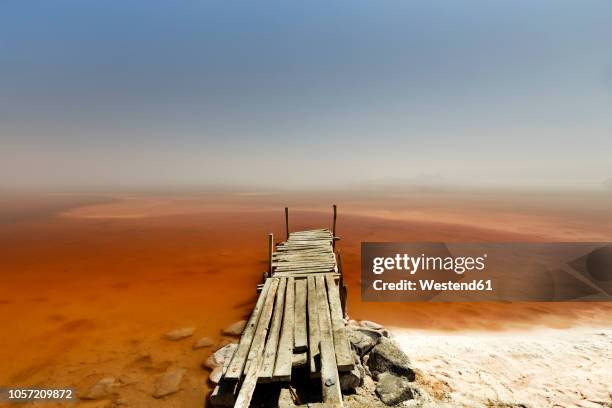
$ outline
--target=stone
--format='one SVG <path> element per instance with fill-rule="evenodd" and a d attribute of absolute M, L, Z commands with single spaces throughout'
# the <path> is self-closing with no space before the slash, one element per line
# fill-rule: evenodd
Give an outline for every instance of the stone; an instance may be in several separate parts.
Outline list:
<path fill-rule="evenodd" d="M 377 338 L 384 337 L 391 338 L 392 336 L 388 329 L 383 328 L 381 329 L 374 329 L 366 327 L 359 327 L 355 329 L 372 336 L 376 336 Z"/>
<path fill-rule="evenodd" d="M 209 375 L 209 380 L 215 384 L 217 384 L 220 380 L 223 374 L 223 368 L 224 367 L 220 366 L 212 370 L 212 371 Z"/>
<path fill-rule="evenodd" d="M 210 355 L 207 359 L 203 364 L 203 366 L 212 370 L 223 365 L 227 359 L 230 359 L 233 355 L 237 347 L 237 343 L 231 343 L 219 349 Z"/>
<path fill-rule="evenodd" d="M 362 384 L 363 380 L 362 370 L 364 369 L 362 367 L 360 371 L 359 366 L 355 366 L 352 370 L 348 372 L 344 372 L 340 374 L 340 382 L 341 390 L 345 392 L 353 391 Z"/>
<path fill-rule="evenodd" d="M 117 384 L 115 377 L 104 377 L 95 384 L 80 398 L 90 400 L 96 400 L 106 398 L 113 394 L 113 389 Z"/>
<path fill-rule="evenodd" d="M 352 353 L 355 366 L 351 371 L 340 373 L 340 384 L 342 391 L 347 392 L 354 392 L 356 388 L 357 388 L 363 385 L 365 376 L 365 371 L 363 366 L 361 363 L 359 355 L 354 352 Z"/>
<path fill-rule="evenodd" d="M 401 376 L 405 377 L 410 381 L 414 381 L 415 377 L 415 373 L 408 357 L 394 342 L 386 338 L 382 337 L 379 342 L 370 352 L 368 356 L 367 364 L 375 379 L 380 374 L 386 372 L 391 372 Z"/>
<path fill-rule="evenodd" d="M 163 337 L 164 338 L 168 340 L 176 341 L 179 340 L 192 336 L 195 331 L 195 328 L 189 327 L 185 328 L 182 328 L 174 330 L 171 331 L 164 334 Z"/>
<path fill-rule="evenodd" d="M 366 320 L 361 320 L 360 323 L 361 327 L 367 328 L 375 330 L 380 330 L 384 329 L 384 327 L 378 323 L 372 321 Z"/>
<path fill-rule="evenodd" d="M 224 335 L 235 336 L 240 336 L 242 333 L 246 325 L 247 321 L 245 320 L 241 320 L 236 322 L 235 322 L 223 329 L 222 332 Z"/>
<path fill-rule="evenodd" d="M 211 339 L 207 337 L 202 337 L 204 338 L 201 338 L 193 344 L 192 348 L 195 350 L 197 349 L 209 347 L 213 345 L 215 343 Z"/>
<path fill-rule="evenodd" d="M 411 385 L 407 378 L 398 376 L 391 373 L 385 372 L 380 375 L 375 391 L 380 400 L 387 405 L 395 405 L 412 398 L 413 396 Z"/>
<path fill-rule="evenodd" d="M 187 371 L 181 367 L 176 369 L 168 369 L 165 373 L 158 377 L 155 383 L 155 389 L 154 387 L 153 397 L 157 398 L 161 398 L 168 395 L 178 392 L 180 389 L 180 384 L 184 375 Z"/>
<path fill-rule="evenodd" d="M 349 341 L 354 349 L 360 356 L 364 356 L 366 354 L 378 343 L 379 335 L 375 333 L 376 334 L 365 333 L 358 329 L 351 329 L 347 329 Z"/>

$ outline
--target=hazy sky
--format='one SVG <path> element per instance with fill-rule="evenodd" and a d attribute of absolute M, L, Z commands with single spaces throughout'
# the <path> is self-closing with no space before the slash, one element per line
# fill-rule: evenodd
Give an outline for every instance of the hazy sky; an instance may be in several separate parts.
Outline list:
<path fill-rule="evenodd" d="M 4 0 L 0 6 L 0 187 L 28 186 L 67 187 L 251 185 L 310 186 L 377 180 L 426 180 L 439 177 L 454 183 L 536 184 L 597 184 L 612 176 L 612 1 L 588 1 L 323 1 L 238 2 L 234 1 L 48 1 Z"/>

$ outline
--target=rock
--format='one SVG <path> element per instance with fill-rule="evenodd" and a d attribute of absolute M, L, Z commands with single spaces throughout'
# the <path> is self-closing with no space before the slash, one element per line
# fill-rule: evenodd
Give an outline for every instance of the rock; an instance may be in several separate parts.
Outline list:
<path fill-rule="evenodd" d="M 178 392 L 180 389 L 180 384 L 184 375 L 187 370 L 180 368 L 175 369 L 168 369 L 165 373 L 158 377 L 155 383 L 155 388 L 153 393 L 153 397 L 159 398 Z"/>
<path fill-rule="evenodd" d="M 174 341 L 183 339 L 192 336 L 195 331 L 195 328 L 189 327 L 185 328 L 183 328 L 174 330 L 166 333 L 163 336 L 165 339 Z"/>
<path fill-rule="evenodd" d="M 247 321 L 245 320 L 241 320 L 236 322 L 235 322 L 223 329 L 222 332 L 224 335 L 235 336 L 240 336 L 242 333 L 246 325 Z"/>
<path fill-rule="evenodd" d="M 384 337 L 390 338 L 391 336 L 390 331 L 384 328 L 382 329 L 374 329 L 366 327 L 359 327 L 355 329 L 372 336 L 376 336 L 377 338 Z"/>
<path fill-rule="evenodd" d="M 394 374 L 385 372 L 380 375 L 375 391 L 380 400 L 387 405 L 395 405 L 407 400 L 413 398 L 411 385 L 407 378 L 394 375 Z"/>
<path fill-rule="evenodd" d="M 220 380 L 222 376 L 223 372 L 223 368 L 224 367 L 220 366 L 212 370 L 212 371 L 209 375 L 209 380 L 215 384 L 217 384 Z"/>
<path fill-rule="evenodd" d="M 367 320 L 361 320 L 360 323 L 361 327 L 367 328 L 375 330 L 383 330 L 384 328 L 383 326 L 375 322 Z"/>
<path fill-rule="evenodd" d="M 104 377 L 91 387 L 81 398 L 83 399 L 94 400 L 106 398 L 113 394 L 113 389 L 117 384 L 115 377 Z"/>
<path fill-rule="evenodd" d="M 195 350 L 197 349 L 209 347 L 213 345 L 215 343 L 211 339 L 207 337 L 202 337 L 204 338 L 201 338 L 193 344 L 192 348 Z"/>
<path fill-rule="evenodd" d="M 225 346 L 211 354 L 203 364 L 203 366 L 212 370 L 218 367 L 223 366 L 226 360 L 232 357 L 234 352 L 237 347 L 237 343 L 232 343 Z"/>
<path fill-rule="evenodd" d="M 222 337 L 214 346 L 214 351 L 216 351 L 226 346 L 227 345 L 235 342 L 235 339 L 229 339 L 231 338 Z"/>
<path fill-rule="evenodd" d="M 402 350 L 398 348 L 394 342 L 383 337 L 380 341 L 371 351 L 368 356 L 367 364 L 375 379 L 380 374 L 386 372 L 391 372 L 405 377 L 410 381 L 414 381 L 415 375 L 408 357 Z"/>
<path fill-rule="evenodd" d="M 364 380 L 365 374 L 365 370 L 361 363 L 360 358 L 355 352 L 352 353 L 355 366 L 351 371 L 347 372 L 340 373 L 340 384 L 342 391 L 349 392 L 354 392 L 356 388 L 362 386 Z"/>
<path fill-rule="evenodd" d="M 363 379 L 363 368 L 359 365 L 354 368 L 350 371 L 341 373 L 340 378 L 340 382 L 341 390 L 345 392 L 350 391 L 354 391 L 358 387 L 362 385 Z"/>
<path fill-rule="evenodd" d="M 375 331 L 374 334 L 365 333 L 358 329 L 351 329 L 347 329 L 349 341 L 353 347 L 360 356 L 364 356 L 366 354 L 378 343 L 379 336 Z"/>

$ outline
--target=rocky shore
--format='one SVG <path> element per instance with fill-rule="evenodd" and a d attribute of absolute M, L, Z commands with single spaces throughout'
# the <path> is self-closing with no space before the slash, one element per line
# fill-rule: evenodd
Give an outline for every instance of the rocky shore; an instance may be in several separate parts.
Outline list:
<path fill-rule="evenodd" d="M 359 321 L 350 320 L 346 322 L 356 367 L 351 371 L 340 375 L 340 382 L 346 407 L 437 407 L 444 406 L 443 402 L 435 400 L 430 394 L 431 384 L 421 378 L 421 374 L 414 369 L 408 357 L 393 339 L 391 333 L 381 325 L 367 320 Z M 296 362 L 291 382 L 287 384 L 272 384 L 258 387 L 253 398 L 252 406 L 265 407 L 304 407 L 316 405 L 316 398 L 321 396 L 319 380 L 309 378 L 306 366 Z M 214 351 L 202 366 L 210 371 L 209 380 L 215 384 L 219 379 L 224 362 L 232 357 L 236 347 L 236 343 L 229 343 Z"/>
<path fill-rule="evenodd" d="M 437 407 L 446 406 L 441 399 L 440 388 L 436 389 L 420 371 L 414 368 L 408 356 L 403 352 L 390 331 L 375 322 L 346 320 L 355 366 L 352 371 L 341 374 L 340 381 L 345 406 L 350 408 L 367 407 Z M 192 338 L 197 329 L 190 327 L 178 328 L 165 333 L 161 337 L 163 342 L 183 344 L 195 353 L 206 353 L 200 367 L 208 374 L 208 382 L 214 385 L 220 380 L 224 363 L 232 358 L 245 323 L 239 320 L 222 330 L 220 339 L 215 340 L 208 337 Z M 306 362 L 295 361 L 291 383 L 260 384 L 253 397 L 252 406 L 261 407 L 314 407 L 321 396 L 319 379 L 310 378 Z M 185 406 L 181 400 L 181 391 L 190 374 L 187 368 L 169 365 L 166 370 L 150 378 L 151 385 L 149 396 L 151 402 L 163 401 L 170 406 Z M 93 384 L 78 397 L 83 400 L 103 402 L 105 407 L 116 407 L 130 405 L 122 396 L 122 389 L 128 386 L 122 377 L 105 376 Z M 143 364 L 149 358 L 143 356 Z"/>
<path fill-rule="evenodd" d="M 612 378 L 610 367 L 612 330 L 604 329 L 573 328 L 561 330 L 541 330 L 518 333 L 446 333 L 418 332 L 397 328 L 389 329 L 370 321 L 346 320 L 356 368 L 340 377 L 345 406 L 351 408 L 417 407 L 524 408 L 537 408 L 547 406 L 594 408 L 612 407 L 612 395 L 609 388 Z M 181 407 L 200 406 L 209 397 L 205 393 L 219 380 L 224 362 L 232 357 L 245 322 L 240 320 L 227 327 L 216 336 L 204 337 L 196 335 L 200 331 L 191 327 L 176 328 L 160 335 L 157 340 L 160 348 L 131 357 L 123 356 L 126 364 L 119 370 L 103 369 L 104 365 L 87 366 L 82 372 L 91 372 L 76 388 L 79 399 L 89 407 L 103 408 L 126 407 Z M 311 379 L 305 363 L 295 361 L 291 383 L 258 384 L 252 407 L 316 407 L 321 395 L 319 379 Z M 60 406 L 73 406 L 72 402 Z"/>

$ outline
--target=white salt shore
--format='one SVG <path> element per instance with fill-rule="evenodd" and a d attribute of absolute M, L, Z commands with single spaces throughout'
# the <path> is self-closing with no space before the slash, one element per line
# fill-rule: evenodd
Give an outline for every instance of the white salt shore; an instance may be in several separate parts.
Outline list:
<path fill-rule="evenodd" d="M 409 356 L 414 366 L 442 390 L 446 391 L 449 405 L 455 407 L 547 407 L 574 407 L 593 408 L 612 407 L 612 328 L 537 329 L 532 331 L 447 333 L 407 330 L 396 328 L 392 330 L 401 347 Z"/>

